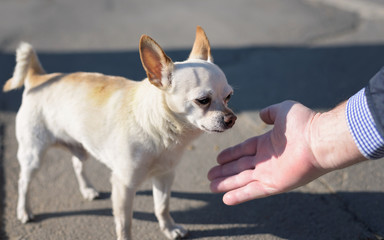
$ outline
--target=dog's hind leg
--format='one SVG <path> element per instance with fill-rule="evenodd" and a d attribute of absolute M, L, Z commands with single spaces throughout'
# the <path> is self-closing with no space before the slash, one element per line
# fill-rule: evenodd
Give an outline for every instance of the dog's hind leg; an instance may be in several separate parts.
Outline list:
<path fill-rule="evenodd" d="M 18 183 L 18 196 L 17 213 L 17 217 L 23 224 L 33 219 L 33 216 L 29 204 L 29 186 L 32 178 L 38 168 L 40 163 L 41 151 L 35 148 L 28 151 L 25 147 L 19 145 L 18 156 L 19 161 L 20 165 L 20 173 Z"/>
<path fill-rule="evenodd" d="M 84 199 L 88 200 L 92 200 L 98 197 L 100 195 L 99 194 L 93 187 L 90 183 L 86 176 L 84 172 L 84 160 L 85 162 L 88 158 L 88 154 L 83 148 L 79 147 L 70 147 L 71 152 L 74 154 L 72 158 L 72 162 L 75 173 L 79 186 L 80 191 Z"/>
<path fill-rule="evenodd" d="M 166 236 L 170 239 L 177 239 L 185 237 L 189 232 L 181 226 L 177 225 L 174 221 L 169 212 L 169 203 L 171 192 L 171 188 L 174 178 L 174 171 L 163 175 L 153 177 L 152 181 L 153 187 L 153 192 L 155 211 L 156 216 L 159 222 L 160 228 Z"/>
<path fill-rule="evenodd" d="M 40 165 L 40 162 L 46 150 L 52 143 L 52 138 L 39 117 L 38 112 L 34 110 L 33 106 L 28 106 L 29 102 L 23 100 L 23 103 L 16 117 L 16 136 L 18 143 L 18 149 L 17 156 L 20 167 L 20 171 L 18 183 L 18 194 L 17 213 L 17 217 L 23 224 L 33 219 L 29 204 L 29 186 L 31 181 Z"/>

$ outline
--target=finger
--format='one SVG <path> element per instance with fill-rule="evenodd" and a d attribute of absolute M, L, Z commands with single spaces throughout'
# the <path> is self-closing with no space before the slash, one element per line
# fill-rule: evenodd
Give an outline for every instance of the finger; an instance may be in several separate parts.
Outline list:
<path fill-rule="evenodd" d="M 224 150 L 219 154 L 217 158 L 217 162 L 220 164 L 224 164 L 238 159 L 244 156 L 248 156 L 257 154 L 256 153 L 258 140 L 258 137 L 253 137 L 239 144 Z"/>
<path fill-rule="evenodd" d="M 254 169 L 255 167 L 255 160 L 254 156 L 247 156 L 239 159 L 235 161 L 230 162 L 223 165 L 219 165 L 212 168 L 208 173 L 208 179 L 211 181 L 217 178 L 225 177 L 228 176 L 235 175 L 248 169 Z"/>
<path fill-rule="evenodd" d="M 279 190 L 263 184 L 257 181 L 254 181 L 249 183 L 243 187 L 227 192 L 223 197 L 223 202 L 228 205 L 234 205 L 258 198 L 260 198 L 270 196 L 279 193 Z"/>
<path fill-rule="evenodd" d="M 240 188 L 246 185 L 255 179 L 252 178 L 252 176 L 253 170 L 246 170 L 238 174 L 231 176 L 219 178 L 214 179 L 211 183 L 210 186 L 211 191 L 216 193 L 221 192 L 225 192 Z"/>

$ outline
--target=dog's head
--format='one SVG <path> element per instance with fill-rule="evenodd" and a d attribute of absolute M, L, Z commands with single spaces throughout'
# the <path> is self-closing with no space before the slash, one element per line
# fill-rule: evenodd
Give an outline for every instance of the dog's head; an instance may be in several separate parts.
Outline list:
<path fill-rule="evenodd" d="M 211 55 L 209 42 L 202 28 L 197 26 L 196 37 L 190 56 L 186 61 L 173 63 L 171 59 L 167 56 L 159 45 L 152 39 L 149 36 L 143 35 L 140 40 L 140 55 L 143 66 L 147 73 L 148 79 L 151 83 L 164 92 L 166 103 L 171 111 L 183 116 L 193 125 L 202 130 L 209 132 L 222 132 L 232 127 L 236 121 L 236 117 L 232 111 L 227 105 L 234 91 L 227 82 L 225 75 L 218 66 L 213 63 L 213 59 Z"/>

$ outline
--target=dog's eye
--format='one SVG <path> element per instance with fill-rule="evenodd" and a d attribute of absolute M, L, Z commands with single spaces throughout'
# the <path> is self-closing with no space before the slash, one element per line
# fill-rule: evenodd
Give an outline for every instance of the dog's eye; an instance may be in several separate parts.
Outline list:
<path fill-rule="evenodd" d="M 210 103 L 211 99 L 207 97 L 207 98 L 196 99 L 195 101 L 199 104 L 202 105 L 206 105 Z"/>

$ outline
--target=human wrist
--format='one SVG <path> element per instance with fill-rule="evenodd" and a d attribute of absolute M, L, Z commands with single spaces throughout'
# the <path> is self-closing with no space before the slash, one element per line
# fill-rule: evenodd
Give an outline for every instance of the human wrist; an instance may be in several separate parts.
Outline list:
<path fill-rule="evenodd" d="M 346 119 L 345 106 L 346 108 L 346 101 L 331 110 L 323 113 L 317 113 L 312 120 L 309 126 L 309 138 L 310 144 L 314 157 L 314 166 L 326 171 L 331 171 L 335 169 L 343 168 L 365 160 L 367 160 L 360 152 L 350 132 Z"/>

